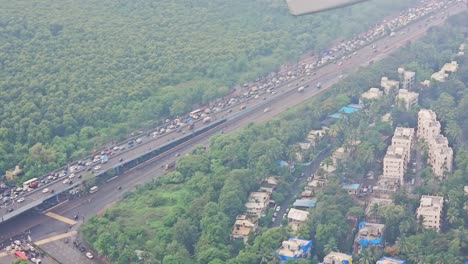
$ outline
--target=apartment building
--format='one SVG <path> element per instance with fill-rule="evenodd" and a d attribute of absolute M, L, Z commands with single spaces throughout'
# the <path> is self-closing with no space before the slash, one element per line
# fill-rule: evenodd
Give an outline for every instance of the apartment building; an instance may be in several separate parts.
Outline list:
<path fill-rule="evenodd" d="M 392 139 L 392 146 L 401 147 L 405 148 L 406 152 L 406 161 L 409 162 L 411 158 L 411 150 L 413 146 L 414 142 L 414 137 L 415 135 L 414 128 L 398 127 L 396 127 L 393 138 Z"/>
<path fill-rule="evenodd" d="M 383 177 L 388 178 L 397 178 L 400 182 L 402 186 L 404 182 L 404 176 L 406 172 L 407 168 L 407 160 L 406 155 L 407 151 L 406 148 L 392 145 L 388 147 L 387 152 L 384 158 L 383 163 Z"/>
<path fill-rule="evenodd" d="M 381 86 L 385 94 L 387 95 L 396 93 L 399 87 L 399 81 L 391 80 L 388 79 L 388 77 L 382 77 L 381 80 Z"/>
<path fill-rule="evenodd" d="M 370 89 L 362 94 L 361 95 L 359 102 L 359 104 L 363 104 L 365 100 L 375 100 L 380 98 L 383 96 L 383 92 L 377 88 L 370 88 Z"/>
<path fill-rule="evenodd" d="M 407 89 L 400 89 L 398 92 L 397 99 L 405 108 L 406 109 L 410 109 L 418 103 L 419 93 L 413 92 L 411 92 Z"/>
<path fill-rule="evenodd" d="M 401 87 L 402 89 L 411 90 L 415 81 L 415 79 L 416 73 L 411 71 L 407 71 L 403 68 L 398 68 L 398 75 L 399 73 Z"/>
<path fill-rule="evenodd" d="M 267 208 L 270 201 L 270 193 L 264 192 L 251 192 L 249 196 L 247 203 L 245 204 L 247 216 L 252 217 L 261 218 Z"/>
<path fill-rule="evenodd" d="M 440 230 L 441 223 L 442 219 L 441 218 L 443 207 L 444 198 L 440 196 L 433 196 L 423 195 L 420 200 L 420 205 L 416 212 L 418 221 L 422 216 L 423 220 L 423 226 L 426 228 L 432 228 L 438 231 Z"/>
<path fill-rule="evenodd" d="M 444 64 L 440 71 L 436 72 L 435 73 L 431 75 L 431 79 L 438 80 L 436 81 L 443 82 L 448 79 L 449 75 L 449 73 L 455 73 L 458 69 L 459 66 L 457 62 L 456 61 L 452 61 L 452 62 Z"/>
<path fill-rule="evenodd" d="M 431 110 L 425 109 L 421 109 L 418 113 L 418 122 L 417 137 L 421 139 L 424 139 L 427 143 L 432 138 L 437 135 L 441 134 L 441 125 L 439 121 L 437 121 L 436 113 Z"/>
<path fill-rule="evenodd" d="M 432 166 L 433 172 L 437 177 L 443 177 L 445 172 L 452 172 L 453 156 L 453 152 L 452 148 L 448 146 L 448 139 L 444 136 L 439 134 L 431 139 L 429 142 L 428 161 L 431 166 Z"/>
<path fill-rule="evenodd" d="M 347 263 L 351 264 L 352 262 L 352 256 L 347 254 L 336 252 L 331 252 L 327 255 L 326 255 L 323 261 L 323 264 L 340 264 Z"/>

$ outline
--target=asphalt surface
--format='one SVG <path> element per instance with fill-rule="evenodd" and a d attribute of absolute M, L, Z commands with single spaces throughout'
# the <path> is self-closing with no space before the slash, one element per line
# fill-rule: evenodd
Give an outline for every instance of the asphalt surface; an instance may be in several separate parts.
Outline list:
<path fill-rule="evenodd" d="M 279 92 L 275 95 L 268 94 L 268 100 L 258 99 L 257 111 L 251 111 L 201 136 L 181 145 L 146 163 L 121 175 L 104 185 L 100 186 L 99 191 L 93 194 L 88 194 L 76 199 L 65 203 L 52 209 L 53 212 L 72 219 L 75 214 L 85 216 L 84 221 L 90 215 L 98 214 L 121 198 L 125 191 L 132 191 L 135 187 L 165 173 L 161 166 L 176 159 L 174 153 L 186 153 L 196 145 L 201 144 L 207 145 L 209 141 L 209 136 L 217 133 L 221 130 L 227 133 L 242 127 L 251 122 L 260 123 L 268 120 L 291 107 L 301 103 L 325 89 L 340 81 L 338 74 L 356 72 L 360 65 L 365 66 L 371 57 L 376 61 L 383 58 L 393 51 L 411 41 L 420 38 L 429 26 L 442 23 L 446 16 L 436 15 L 426 27 L 426 19 L 421 20 L 398 31 L 394 37 L 387 37 L 376 42 L 379 51 L 375 53 L 370 46 L 365 47 L 358 51 L 356 55 L 347 60 L 340 66 L 336 64 L 330 64 L 316 71 L 316 75 L 304 77 L 304 82 L 300 82 L 300 78 L 291 83 L 291 88 L 287 85 L 274 89 Z M 37 212 L 29 212 L 10 221 L 0 225 L 0 233 L 2 237 L 10 237 L 30 230 L 33 240 L 37 240 L 64 232 L 68 225 Z M 176 137 L 176 134 L 169 134 L 149 142 L 145 142 L 118 156 L 127 159 L 141 152 L 164 143 L 171 139 Z M 307 83 L 311 86 L 305 89 L 303 93 L 297 93 L 295 83 Z M 44 195 L 40 190 L 30 195 L 29 200 L 39 199 Z M 102 169 L 110 167 L 119 163 L 115 155 Z M 450 10 L 450 14 L 467 9 L 464 4 Z M 318 82 L 322 82 L 322 89 L 318 90 L 315 86 Z M 215 118 L 222 118 L 226 112 L 221 112 Z M 73 263 L 77 260 L 71 259 L 62 263 Z M 254 102 L 248 104 L 248 108 L 254 108 Z M 61 180 L 56 184 L 58 189 L 62 184 Z M 82 221 L 82 218 L 74 228 L 78 228 Z M 272 110 L 266 112 L 262 111 L 267 107 Z M 238 112 L 238 106 L 232 107 Z M 118 186 L 122 186 L 122 190 L 118 190 Z M 381 48 L 387 46 L 386 50 Z"/>

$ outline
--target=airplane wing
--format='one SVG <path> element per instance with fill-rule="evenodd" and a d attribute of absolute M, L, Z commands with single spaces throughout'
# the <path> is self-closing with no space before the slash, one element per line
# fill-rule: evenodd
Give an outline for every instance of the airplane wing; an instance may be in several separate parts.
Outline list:
<path fill-rule="evenodd" d="M 319 12 L 336 8 L 354 4 L 361 2 L 367 1 L 369 0 L 286 0 L 289 8 L 290 13 L 297 16 L 306 14 Z"/>

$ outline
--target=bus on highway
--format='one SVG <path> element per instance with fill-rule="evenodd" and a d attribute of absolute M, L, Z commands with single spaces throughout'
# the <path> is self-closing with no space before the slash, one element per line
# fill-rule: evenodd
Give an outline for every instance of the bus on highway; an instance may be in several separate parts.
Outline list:
<path fill-rule="evenodd" d="M 202 110 L 200 109 L 196 109 L 198 110 L 193 110 L 195 111 L 190 112 L 189 116 L 194 119 L 198 119 L 200 114 L 201 114 Z"/>
<path fill-rule="evenodd" d="M 23 185 L 23 189 L 28 190 L 26 189 L 32 188 L 36 188 L 38 186 L 39 182 L 38 178 L 34 178 L 24 182 Z"/>

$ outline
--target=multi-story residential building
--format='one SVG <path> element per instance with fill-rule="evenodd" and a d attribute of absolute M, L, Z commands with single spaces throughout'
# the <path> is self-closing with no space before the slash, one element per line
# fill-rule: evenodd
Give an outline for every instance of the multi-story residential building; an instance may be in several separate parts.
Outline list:
<path fill-rule="evenodd" d="M 419 94 L 414 92 L 411 92 L 407 89 L 401 89 L 398 91 L 397 100 L 407 109 L 409 109 L 416 105 L 418 102 Z"/>
<path fill-rule="evenodd" d="M 307 219 L 309 215 L 309 212 L 293 208 L 292 207 L 288 213 L 287 220 L 288 218 L 288 225 L 291 226 L 292 230 L 296 231 L 298 228 L 300 224 L 304 223 Z"/>
<path fill-rule="evenodd" d="M 399 87 L 399 82 L 394 80 L 389 80 L 388 77 L 382 77 L 381 80 L 381 86 L 385 94 L 387 95 L 396 93 Z"/>
<path fill-rule="evenodd" d="M 398 147 L 402 147 L 406 149 L 406 161 L 409 162 L 411 158 L 411 150 L 413 146 L 414 140 L 414 128 L 398 127 L 395 130 L 394 135 L 392 139 L 392 146 Z"/>
<path fill-rule="evenodd" d="M 407 160 L 406 156 L 407 150 L 403 147 L 398 147 L 392 145 L 388 147 L 387 152 L 384 158 L 383 163 L 383 177 L 388 178 L 397 178 L 402 186 L 404 183 L 404 176 L 406 172 L 407 166 Z"/>
<path fill-rule="evenodd" d="M 450 172 L 452 170 L 453 158 L 453 150 L 449 147 L 447 138 L 440 134 L 441 132 L 441 126 L 440 122 L 436 120 L 436 114 L 431 110 L 423 109 L 418 112 L 418 128 L 417 133 L 418 137 L 422 139 L 427 143 L 428 147 L 428 162 L 432 167 L 434 174 L 439 177 L 443 177 L 446 171 Z"/>
<path fill-rule="evenodd" d="M 411 71 L 407 71 L 403 68 L 398 68 L 398 73 L 400 77 L 400 81 L 401 87 L 402 89 L 411 90 L 412 87 L 415 81 L 415 79 L 416 73 Z"/>
<path fill-rule="evenodd" d="M 238 215 L 234 224 L 232 228 L 231 235 L 231 239 L 241 239 L 246 243 L 247 243 L 249 235 L 257 229 L 257 223 L 250 219 L 245 215 Z"/>
<path fill-rule="evenodd" d="M 376 262 L 376 264 L 406 264 L 406 261 L 399 259 L 390 257 L 386 257 L 384 255 L 381 259 Z"/>
<path fill-rule="evenodd" d="M 446 137 L 442 135 L 438 135 L 434 137 L 429 141 L 428 161 L 432 168 L 435 175 L 439 177 L 443 177 L 445 172 L 452 172 L 453 156 L 453 152 L 452 148 L 448 146 L 448 141 Z"/>
<path fill-rule="evenodd" d="M 270 193 L 264 192 L 252 192 L 249 197 L 247 203 L 245 204 L 247 216 L 261 218 L 268 206 L 270 199 Z"/>
<path fill-rule="evenodd" d="M 431 110 L 425 109 L 421 109 L 418 113 L 418 125 L 417 134 L 418 138 L 423 139 L 427 142 L 432 138 L 437 135 L 441 134 L 441 125 L 439 121 L 437 121 L 436 113 Z"/>
<path fill-rule="evenodd" d="M 323 264 L 340 264 L 347 263 L 351 264 L 352 262 L 352 256 L 347 254 L 336 252 L 331 252 L 327 255 L 326 255 L 323 261 Z"/>
<path fill-rule="evenodd" d="M 423 220 L 422 224 L 426 228 L 432 228 L 438 230 L 439 232 L 442 220 L 441 217 L 443 208 L 443 204 L 444 200 L 443 197 L 437 196 L 433 196 L 423 195 L 420 200 L 420 205 L 416 212 L 418 221 L 422 216 Z"/>
<path fill-rule="evenodd" d="M 361 96 L 360 101 L 359 99 L 359 104 L 363 104 L 365 100 L 372 100 L 381 98 L 383 96 L 383 92 L 381 91 L 377 88 L 371 88 L 366 92 L 364 92 Z"/>
<path fill-rule="evenodd" d="M 289 240 L 285 241 L 282 242 L 282 244 L 281 248 L 277 250 L 278 258 L 279 256 L 280 263 L 282 263 L 291 259 L 295 261 L 300 258 L 306 258 L 310 257 L 311 252 L 312 242 L 311 240 L 307 240 L 296 238 L 290 238 Z"/>

